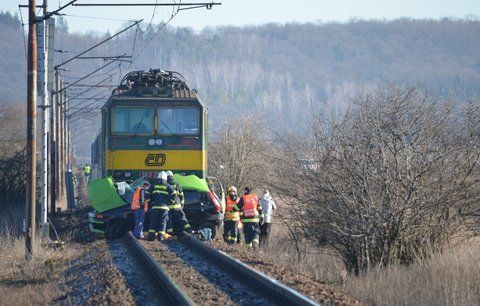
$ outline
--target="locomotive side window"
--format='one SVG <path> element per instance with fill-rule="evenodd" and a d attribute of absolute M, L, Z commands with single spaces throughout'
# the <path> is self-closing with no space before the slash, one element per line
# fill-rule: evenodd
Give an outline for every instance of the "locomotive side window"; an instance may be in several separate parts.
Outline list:
<path fill-rule="evenodd" d="M 194 135 L 198 134 L 199 128 L 199 112 L 198 108 L 181 107 L 162 107 L 158 109 L 158 129 L 160 134 L 169 134 Z"/>
<path fill-rule="evenodd" d="M 114 107 L 112 109 L 113 121 L 112 119 L 113 126 L 112 128 L 113 134 L 136 135 L 149 135 L 153 134 L 154 130 L 154 109 L 151 107 Z"/>

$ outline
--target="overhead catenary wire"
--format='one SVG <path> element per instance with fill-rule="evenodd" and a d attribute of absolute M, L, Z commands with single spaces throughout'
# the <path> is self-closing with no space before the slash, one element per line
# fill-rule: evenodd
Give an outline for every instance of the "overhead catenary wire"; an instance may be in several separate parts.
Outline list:
<path fill-rule="evenodd" d="M 84 100 L 74 105 L 76 106 L 73 107 L 80 108 L 78 107 L 83 106 L 87 103 L 93 100 L 93 99 L 89 100 Z M 73 108 L 68 108 L 70 109 L 63 111 L 66 112 L 67 112 Z M 100 92 L 96 95 L 105 94 L 101 92 Z M 94 100 L 97 101 L 99 100 Z M 69 116 L 71 116 L 70 114 Z"/>
<path fill-rule="evenodd" d="M 159 27 L 157 30 L 151 37 L 143 47 L 136 55 L 132 55 L 132 58 L 139 57 L 153 40 L 173 19 L 180 11 L 180 6 L 177 6 L 176 11 L 174 7 L 171 15 L 169 19 L 161 25 Z M 181 4 L 181 0 L 179 4 L 177 4 L 177 5 Z"/>
<path fill-rule="evenodd" d="M 63 14 L 61 15 L 66 17 L 81 18 L 89 19 L 102 20 L 116 21 L 123 22 L 133 22 L 136 20 L 130 19 L 122 19 L 106 17 L 91 16 L 79 15 L 67 14 Z"/>
<path fill-rule="evenodd" d="M 95 104 L 98 100 L 92 99 L 89 100 L 84 100 L 79 103 L 77 103 L 74 107 L 78 108 L 83 105 L 84 105 L 89 102 L 93 100 Z M 98 94 L 93 97 L 95 97 L 102 94 L 103 95 L 104 93 L 103 92 L 99 92 Z M 89 104 L 86 106 L 91 106 L 93 103 Z M 69 116 L 73 116 L 75 114 L 69 114 Z M 72 109 L 71 107 L 68 109 Z"/>
<path fill-rule="evenodd" d="M 110 73 L 114 70 L 118 68 L 115 67 L 114 68 L 106 72 L 100 73 L 90 77 L 90 79 L 95 78 L 101 77 L 106 75 L 111 74 L 112 76 L 116 74 L 117 73 L 112 74 Z M 62 75 L 62 78 L 77 79 L 81 77 L 82 76 L 74 76 Z"/>
<path fill-rule="evenodd" d="M 148 32 L 148 31 L 150 28 L 152 24 L 153 20 L 155 16 L 158 3 L 158 0 L 156 0 L 155 3 L 152 15 L 149 23 L 147 27 L 144 32 Z"/>
<path fill-rule="evenodd" d="M 64 91 L 81 81 L 89 77 L 99 71 L 110 65 L 115 62 L 117 61 L 115 60 L 111 60 L 111 61 L 103 65 L 99 68 L 98 68 L 92 72 L 86 75 L 74 82 L 66 86 L 59 90 L 59 92 L 60 92 Z"/>
<path fill-rule="evenodd" d="M 28 62 L 27 48 L 26 35 L 25 30 L 25 26 L 26 24 L 24 22 L 22 12 L 20 7 L 19 6 L 19 11 L 21 23 L 21 25 L 23 33 L 23 39 L 24 45 L 25 57 Z"/>
<path fill-rule="evenodd" d="M 88 92 L 94 88 L 97 88 L 92 86 L 93 87 L 88 88 L 72 97 L 69 98 L 71 99 L 75 99 L 73 98 L 79 97 L 84 94 Z M 111 74 L 113 75 L 110 75 L 96 83 L 96 85 L 100 84 L 108 80 L 111 80 L 111 77 L 115 74 Z"/>
<path fill-rule="evenodd" d="M 131 25 L 111 36 L 98 43 L 84 51 L 69 59 L 60 64 L 55 66 L 55 68 L 65 65 L 70 62 L 79 57 L 96 48 L 106 42 L 121 34 L 134 26 L 141 22 L 143 20 L 139 20 L 137 21 L 136 21 Z"/>

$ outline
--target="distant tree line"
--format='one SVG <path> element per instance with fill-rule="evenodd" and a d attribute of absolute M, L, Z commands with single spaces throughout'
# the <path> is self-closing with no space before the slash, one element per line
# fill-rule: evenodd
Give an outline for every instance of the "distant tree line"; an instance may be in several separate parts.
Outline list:
<path fill-rule="evenodd" d="M 375 21 L 353 20 L 348 23 L 267 24 L 260 26 L 207 28 L 198 34 L 188 28 L 168 27 L 158 33 L 155 25 L 147 31 L 134 28 L 107 44 L 92 51 L 89 55 L 113 55 L 134 53 L 133 69 L 145 69 L 156 67 L 181 72 L 192 87 L 197 88 L 210 110 L 210 121 L 212 129 L 218 129 L 231 114 L 245 114 L 264 113 L 271 126 L 278 131 L 302 131 L 309 123 L 309 113 L 333 108 L 344 109 L 350 97 L 360 88 L 373 88 L 394 81 L 409 84 L 421 84 L 443 97 L 453 96 L 462 101 L 467 98 L 480 96 L 480 61 L 478 57 L 480 21 L 473 19 L 446 19 L 428 20 L 399 19 L 392 21 Z M 24 40 L 18 17 L 4 12 L 0 17 L 0 40 L 9 43 L 1 44 L 0 81 L 4 86 L 1 99 L 10 102 L 25 100 L 26 84 Z M 57 64 L 112 34 L 89 32 L 82 34 L 68 32 L 67 18 L 57 21 L 56 49 L 69 51 L 57 54 Z M 100 122 L 97 111 L 94 116 L 87 116 L 74 132 L 77 137 L 77 153 L 89 157 L 88 149 Z M 72 62 L 61 74 L 67 82 L 91 72 L 104 63 L 103 61 L 80 60 Z M 123 62 L 120 73 L 124 75 L 130 64 Z M 108 82 L 119 83 L 120 75 Z M 100 76 L 85 82 L 101 81 Z M 102 106 L 102 100 L 92 106 Z M 78 99 L 72 105 L 81 103 Z"/>

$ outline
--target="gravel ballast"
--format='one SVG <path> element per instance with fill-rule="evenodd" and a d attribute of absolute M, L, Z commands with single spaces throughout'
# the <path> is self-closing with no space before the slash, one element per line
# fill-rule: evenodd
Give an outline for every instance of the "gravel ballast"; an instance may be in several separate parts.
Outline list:
<path fill-rule="evenodd" d="M 190 297 L 197 305 L 273 305 L 275 304 L 260 295 L 244 284 L 236 280 L 229 274 L 217 267 L 182 243 L 174 239 L 165 242 L 151 241 L 153 242 L 141 241 L 145 247 L 157 260 L 161 266 Z"/>

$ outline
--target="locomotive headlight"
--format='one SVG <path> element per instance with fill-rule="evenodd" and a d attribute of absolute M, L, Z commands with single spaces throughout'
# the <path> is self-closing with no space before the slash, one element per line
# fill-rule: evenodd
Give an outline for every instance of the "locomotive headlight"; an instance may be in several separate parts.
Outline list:
<path fill-rule="evenodd" d="M 159 146 L 163 144 L 163 140 L 161 139 L 156 139 L 155 143 L 157 143 L 155 144 Z"/>
<path fill-rule="evenodd" d="M 155 145 L 155 139 L 149 139 L 148 142 L 148 144 L 152 146 Z"/>
<path fill-rule="evenodd" d="M 131 176 L 131 172 L 125 172 L 124 175 L 127 179 L 128 178 Z"/>

